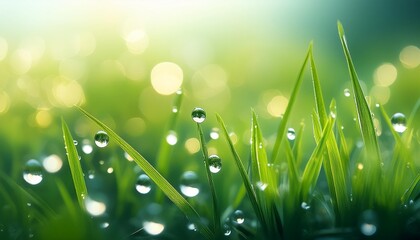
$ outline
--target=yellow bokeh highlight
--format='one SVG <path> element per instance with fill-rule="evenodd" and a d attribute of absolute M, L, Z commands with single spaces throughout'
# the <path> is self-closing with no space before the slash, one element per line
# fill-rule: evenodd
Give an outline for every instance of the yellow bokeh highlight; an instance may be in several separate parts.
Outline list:
<path fill-rule="evenodd" d="M 18 49 L 11 55 L 10 64 L 12 68 L 16 74 L 22 75 L 26 73 L 31 69 L 32 65 L 32 61 L 33 61 L 31 53 L 27 50 L 23 49 Z"/>
<path fill-rule="evenodd" d="M 123 36 L 124 39 L 129 52 L 135 54 L 140 54 L 144 52 L 148 46 L 149 44 L 149 40 L 148 36 L 146 32 L 140 29 L 134 29 L 129 32 L 124 35 L 126 36 Z"/>
<path fill-rule="evenodd" d="M 55 85 L 52 89 L 52 95 L 53 93 L 54 100 L 53 104 L 56 105 L 67 107 L 71 107 L 75 105 L 81 105 L 85 100 L 85 96 L 83 90 L 81 86 L 77 81 L 63 78 L 62 78 L 57 81 Z"/>
<path fill-rule="evenodd" d="M 197 153 L 200 149 L 200 143 L 198 139 L 196 138 L 190 138 L 186 140 L 185 145 L 186 150 L 191 154 Z"/>
<path fill-rule="evenodd" d="M 372 96 L 375 100 L 378 103 L 382 105 L 386 104 L 389 101 L 391 93 L 389 88 L 388 87 L 378 86 L 373 86 L 371 90 L 370 91 L 370 96 Z"/>
<path fill-rule="evenodd" d="M 170 62 L 163 62 L 154 66 L 151 72 L 151 81 L 153 89 L 157 92 L 162 95 L 169 95 L 174 93 L 181 87 L 183 80 L 183 72 L 181 68 L 177 64 Z"/>
<path fill-rule="evenodd" d="M 420 65 L 420 50 L 418 47 L 411 45 L 407 46 L 400 52 L 399 58 L 401 63 L 407 68 L 415 68 Z"/>
<path fill-rule="evenodd" d="M 36 113 L 35 118 L 35 120 L 38 126 L 44 128 L 48 127 L 51 123 L 52 121 L 52 117 L 49 111 L 47 110 L 40 110 Z"/>
<path fill-rule="evenodd" d="M 384 63 L 375 70 L 374 77 L 374 81 L 376 85 L 380 86 L 387 87 L 393 84 L 397 78 L 398 73 L 396 67 L 393 65 L 389 63 Z"/>
<path fill-rule="evenodd" d="M 288 100 L 286 97 L 279 95 L 280 96 L 275 96 L 271 99 L 267 105 L 267 112 L 271 115 L 275 117 L 279 117 L 283 115 L 286 109 L 288 104 Z"/>

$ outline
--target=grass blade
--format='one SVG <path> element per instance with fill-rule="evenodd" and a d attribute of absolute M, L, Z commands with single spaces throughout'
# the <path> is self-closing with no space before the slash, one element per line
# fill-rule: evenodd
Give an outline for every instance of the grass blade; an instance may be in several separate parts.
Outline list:
<path fill-rule="evenodd" d="M 73 184 L 75 188 L 76 194 L 79 204 L 82 209 L 85 209 L 84 199 L 87 197 L 88 193 L 81 166 L 78 153 L 74 143 L 73 139 L 66 122 L 62 118 L 62 129 L 64 138 L 64 142 L 67 153 L 68 160 L 73 180 Z"/>
<path fill-rule="evenodd" d="M 222 234 L 221 235 L 220 215 L 217 198 L 216 194 L 215 187 L 210 168 L 209 158 L 207 148 L 205 144 L 204 134 L 203 133 L 200 123 L 196 123 L 199 135 L 200 142 L 203 155 L 206 174 L 210 189 L 212 198 L 213 208 L 213 220 L 215 236 L 219 238 Z"/>
<path fill-rule="evenodd" d="M 418 198 L 420 193 L 420 174 L 417 174 L 417 176 L 410 185 L 410 187 L 406 190 L 401 198 L 401 205 L 408 204 L 410 200 L 414 200 Z"/>
<path fill-rule="evenodd" d="M 111 139 L 115 141 L 119 146 L 133 158 L 135 162 L 150 178 L 163 192 L 191 221 L 195 223 L 199 232 L 207 239 L 214 239 L 214 235 L 207 226 L 204 225 L 200 220 L 200 216 L 197 212 L 188 202 L 157 170 L 139 153 L 124 140 L 111 129 L 103 123 L 94 117 L 83 109 L 79 107 L 79 110 L 87 116 L 91 120 L 107 132 Z"/>
<path fill-rule="evenodd" d="M 377 140 L 376 133 L 372 119 L 372 115 L 367 102 L 364 94 L 360 85 L 358 77 L 350 54 L 346 40 L 344 30 L 341 22 L 338 22 L 338 30 L 340 39 L 343 49 L 345 57 L 346 58 L 349 71 L 354 93 L 354 98 L 356 106 L 357 115 L 358 121 L 360 127 L 363 140 L 366 147 L 367 155 L 368 153 L 371 159 L 373 157 L 374 165 L 366 163 L 365 165 L 369 166 L 369 170 L 375 171 L 380 167 L 381 159 L 380 152 Z M 368 175 L 378 175 L 375 173 L 368 173 Z"/>
<path fill-rule="evenodd" d="M 224 123 L 220 115 L 216 114 L 217 121 L 218 121 L 221 127 L 221 129 L 230 148 L 232 154 L 241 176 L 248 196 L 250 200 L 251 204 L 258 219 L 263 226 L 266 226 L 265 219 L 264 221 L 263 215 L 254 190 L 245 168 L 237 152 L 231 139 Z"/>
<path fill-rule="evenodd" d="M 302 178 L 301 192 L 302 200 L 306 201 L 308 200 L 308 196 L 310 192 L 316 184 L 321 169 L 322 163 L 322 159 L 326 145 L 327 140 L 330 134 L 335 121 L 334 119 L 330 118 L 326 124 L 322 133 L 321 137 L 308 162 L 304 170 Z"/>
<path fill-rule="evenodd" d="M 312 43 L 311 43 L 308 50 L 304 61 L 299 72 L 297 80 L 292 91 L 291 97 L 290 98 L 286 109 L 278 129 L 276 138 L 275 143 L 273 147 L 273 153 L 272 151 L 271 162 L 275 162 L 278 154 L 282 139 L 285 134 L 288 120 L 289 118 L 299 90 L 302 83 L 304 71 L 308 61 L 311 51 L 312 47 Z"/>

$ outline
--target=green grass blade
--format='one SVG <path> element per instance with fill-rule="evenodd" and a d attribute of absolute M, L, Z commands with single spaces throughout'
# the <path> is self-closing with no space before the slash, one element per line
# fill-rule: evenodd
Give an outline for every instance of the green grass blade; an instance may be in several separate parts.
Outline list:
<path fill-rule="evenodd" d="M 285 147 L 286 157 L 288 168 L 288 172 L 290 184 L 290 191 L 296 191 L 298 188 L 300 182 L 300 178 L 296 162 L 296 158 L 293 153 L 289 143 L 287 140 L 285 143 Z"/>
<path fill-rule="evenodd" d="M 87 116 L 91 120 L 107 132 L 111 139 L 116 142 L 119 146 L 133 158 L 135 162 L 165 194 L 186 216 L 188 218 L 195 223 L 199 232 L 207 239 L 214 239 L 214 235 L 208 227 L 203 224 L 200 220 L 200 216 L 197 212 L 188 202 L 157 170 L 139 153 L 124 140 L 111 129 L 103 123 L 94 117 L 83 109 L 79 107 L 79 110 Z"/>
<path fill-rule="evenodd" d="M 271 162 L 275 162 L 279 151 L 282 139 L 286 132 L 287 123 L 297 97 L 297 95 L 302 83 L 304 71 L 308 61 L 311 51 L 312 47 L 312 43 L 311 43 L 308 50 L 304 61 L 299 72 L 297 80 L 295 84 L 285 112 L 279 126 L 274 146 L 273 145 L 273 150 L 271 158 Z"/>
<path fill-rule="evenodd" d="M 74 143 L 73 139 L 66 122 L 62 118 L 62 129 L 64 138 L 64 142 L 67 153 L 68 160 L 70 168 L 73 181 L 73 184 L 75 188 L 77 199 L 81 208 L 85 209 L 84 199 L 87 197 L 88 193 L 81 166 L 78 153 Z"/>
<path fill-rule="evenodd" d="M 224 123 L 220 115 L 216 114 L 217 121 L 218 121 L 221 128 L 223 134 L 228 144 L 238 169 L 243 181 L 247 194 L 249 198 L 254 211 L 258 219 L 263 226 L 266 225 L 260 206 L 257 200 L 257 198 L 249 177 L 245 168 L 237 152 L 231 139 Z"/>
<path fill-rule="evenodd" d="M 71 215 L 74 219 L 77 219 L 77 206 L 73 200 L 72 202 L 72 199 L 68 191 L 62 181 L 58 179 L 56 182 L 57 186 L 58 189 L 63 200 L 67 210 Z"/>
<path fill-rule="evenodd" d="M 418 198 L 420 193 L 420 174 L 417 174 L 417 176 L 412 182 L 407 190 L 406 190 L 401 198 L 401 205 L 408 204 L 410 200 L 414 200 Z"/>
<path fill-rule="evenodd" d="M 176 123 L 178 118 L 181 107 L 183 96 L 183 92 L 181 91 L 177 91 L 172 108 L 172 112 L 168 123 L 164 133 L 165 134 L 161 141 L 158 153 L 157 159 L 156 168 L 163 176 L 167 176 L 170 169 L 170 157 L 173 146 L 169 144 L 166 140 L 166 135 L 171 131 L 175 130 Z M 158 203 L 162 203 L 164 196 L 161 190 L 156 191 L 155 200 Z"/>
<path fill-rule="evenodd" d="M 366 163 L 365 165 L 369 166 L 369 170 L 375 170 L 380 167 L 381 159 L 380 152 L 377 140 L 376 133 L 372 119 L 372 115 L 367 102 L 364 94 L 360 85 L 358 77 L 350 54 L 346 40 L 344 30 L 342 24 L 338 21 L 338 30 L 340 39 L 343 49 L 345 57 L 346 58 L 349 71 L 354 93 L 354 98 L 356 106 L 358 122 L 360 127 L 362 136 L 366 149 L 367 153 L 373 161 L 374 165 Z M 377 175 L 377 173 L 372 173 L 372 172 L 368 175 Z"/>
<path fill-rule="evenodd" d="M 301 196 L 303 201 L 307 201 L 310 192 L 316 184 L 321 168 L 324 151 L 326 147 L 326 143 L 328 138 L 331 133 L 332 127 L 334 124 L 334 119 L 330 118 L 326 124 L 322 133 L 321 137 L 308 162 L 304 170 L 302 178 Z"/>
<path fill-rule="evenodd" d="M 205 146 L 205 141 L 203 131 L 201 127 L 200 123 L 197 123 L 197 127 L 199 135 L 200 142 L 203 155 L 206 174 L 210 189 L 212 198 L 213 210 L 213 220 L 214 230 L 216 237 L 218 237 L 222 236 L 221 231 L 221 226 L 220 222 L 221 220 L 220 215 L 215 187 L 213 179 L 212 174 L 209 167 L 210 165 L 209 161 L 209 157 L 206 145 Z"/>
<path fill-rule="evenodd" d="M 293 153 L 295 157 L 296 163 L 295 162 L 296 169 L 299 169 L 299 165 L 300 167 L 303 160 L 303 158 L 302 156 L 304 152 L 304 150 L 302 147 L 303 134 L 305 126 L 304 122 L 302 121 L 300 125 L 300 127 L 296 135 L 296 139 L 294 141 L 293 149 Z"/>
<path fill-rule="evenodd" d="M 317 70 L 314 59 L 313 54 L 312 48 L 311 47 L 310 60 L 310 66 L 312 78 L 315 101 L 315 104 L 316 108 L 320 121 L 322 127 L 325 126 L 326 122 L 328 118 L 324 102 L 324 99 L 322 93 L 321 86 L 318 75 Z"/>

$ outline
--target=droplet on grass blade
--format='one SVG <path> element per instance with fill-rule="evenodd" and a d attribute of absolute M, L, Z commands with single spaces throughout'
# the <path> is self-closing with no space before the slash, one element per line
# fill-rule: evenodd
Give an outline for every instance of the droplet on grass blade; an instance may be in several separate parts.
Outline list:
<path fill-rule="evenodd" d="M 301 203 L 301 208 L 304 210 L 309 210 L 310 209 L 310 205 L 308 203 L 304 202 Z"/>
<path fill-rule="evenodd" d="M 395 131 L 401 133 L 402 133 L 407 129 L 406 122 L 406 118 L 404 114 L 400 113 L 395 113 L 391 118 L 391 122 Z"/>
<path fill-rule="evenodd" d="M 350 97 L 351 94 L 349 89 L 347 88 L 345 88 L 344 91 L 344 96 L 346 97 Z"/>
<path fill-rule="evenodd" d="M 240 210 L 236 210 L 233 214 L 232 218 L 234 223 L 239 224 L 240 224 L 244 223 L 245 219 L 244 213 Z"/>
<path fill-rule="evenodd" d="M 295 140 L 296 136 L 295 130 L 292 128 L 288 128 L 287 133 L 287 138 L 292 141 Z"/>
<path fill-rule="evenodd" d="M 94 141 L 95 139 L 95 143 L 98 147 L 102 148 L 107 146 L 109 142 L 109 138 L 108 134 L 104 131 L 99 131 L 95 134 Z"/>
<path fill-rule="evenodd" d="M 181 180 L 180 189 L 183 194 L 188 197 L 194 197 L 199 194 L 200 191 L 198 181 L 198 177 L 196 173 L 192 171 L 185 171 L 181 177 Z"/>
<path fill-rule="evenodd" d="M 230 226 L 228 224 L 224 224 L 223 227 L 223 232 L 224 236 L 228 236 L 230 235 L 232 231 Z"/>
<path fill-rule="evenodd" d="M 376 213 L 372 210 L 367 210 L 363 212 L 360 217 L 360 230 L 362 234 L 369 237 L 369 236 L 373 236 L 377 231 L 377 218 Z"/>
<path fill-rule="evenodd" d="M 209 159 L 209 168 L 210 172 L 214 173 L 218 173 L 221 169 L 222 165 L 221 158 L 219 156 L 215 155 L 210 155 L 208 161 Z"/>
<path fill-rule="evenodd" d="M 37 160 L 33 159 L 30 159 L 25 165 L 23 173 L 23 177 L 26 182 L 32 185 L 36 185 L 40 183 L 43 179 L 42 166 Z"/>
<path fill-rule="evenodd" d="M 137 192 L 141 193 L 142 194 L 146 194 L 150 192 L 151 190 L 151 181 L 149 177 L 145 174 L 141 174 L 137 179 L 135 189 L 136 187 Z"/>
<path fill-rule="evenodd" d="M 205 121 L 206 117 L 206 112 L 201 108 L 197 107 L 193 109 L 192 113 L 192 117 L 193 121 L 195 121 L 197 123 L 201 123 Z"/>

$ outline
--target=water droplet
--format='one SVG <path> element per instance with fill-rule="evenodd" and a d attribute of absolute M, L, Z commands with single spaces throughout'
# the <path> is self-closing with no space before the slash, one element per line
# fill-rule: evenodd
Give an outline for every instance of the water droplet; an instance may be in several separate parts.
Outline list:
<path fill-rule="evenodd" d="M 105 213 L 107 207 L 105 203 L 103 202 L 94 200 L 89 197 L 85 197 L 84 200 L 86 211 L 92 216 L 99 216 Z"/>
<path fill-rule="evenodd" d="M 210 172 L 214 173 L 218 173 L 221 169 L 222 165 L 221 158 L 219 156 L 215 155 L 210 155 L 208 161 L 209 159 L 209 168 Z"/>
<path fill-rule="evenodd" d="M 25 165 L 23 173 L 23 177 L 26 182 L 32 185 L 36 185 L 40 183 L 43 179 L 42 166 L 37 160 L 33 159 L 30 159 Z"/>
<path fill-rule="evenodd" d="M 403 133 L 406 129 L 406 118 L 404 114 L 400 113 L 395 113 L 391 118 L 391 122 L 395 131 L 401 133 Z"/>
<path fill-rule="evenodd" d="M 377 230 L 377 218 L 376 213 L 372 210 L 366 210 L 361 214 L 360 221 L 361 222 L 360 226 L 360 230 L 363 235 L 367 236 L 371 236 L 375 234 Z"/>
<path fill-rule="evenodd" d="M 228 224 L 224 224 L 223 227 L 223 232 L 225 236 L 229 236 L 230 235 L 232 231 L 230 226 Z"/>
<path fill-rule="evenodd" d="M 172 108 L 172 112 L 175 113 L 179 112 L 178 111 L 178 107 L 177 106 L 173 106 Z"/>
<path fill-rule="evenodd" d="M 109 174 L 113 173 L 114 169 L 111 167 L 110 166 L 107 170 L 108 175 Z"/>
<path fill-rule="evenodd" d="M 104 229 L 109 227 L 110 224 L 108 222 L 104 222 L 100 224 L 100 228 Z"/>
<path fill-rule="evenodd" d="M 245 218 L 244 213 L 240 210 L 236 210 L 233 214 L 233 222 L 237 224 L 242 224 L 245 220 Z"/>
<path fill-rule="evenodd" d="M 349 89 L 347 88 L 345 88 L 344 91 L 344 96 L 346 97 L 350 97 L 351 94 Z"/>
<path fill-rule="evenodd" d="M 150 178 L 145 174 L 141 174 L 137 179 L 135 188 L 136 188 L 137 191 L 142 194 L 146 194 L 150 192 L 151 190 L 151 186 L 152 184 Z"/>
<path fill-rule="evenodd" d="M 172 130 L 171 129 L 166 137 L 166 140 L 169 145 L 175 145 L 177 143 L 178 139 L 176 132 Z"/>
<path fill-rule="evenodd" d="M 102 148 L 107 146 L 109 142 L 109 138 L 108 134 L 104 131 L 99 131 L 95 134 L 94 141 L 95 139 L 95 143 L 98 147 Z"/>
<path fill-rule="evenodd" d="M 77 146 L 78 145 L 78 141 L 77 140 L 73 140 L 74 145 Z"/>
<path fill-rule="evenodd" d="M 210 138 L 215 140 L 219 138 L 219 129 L 217 128 L 212 128 L 210 134 Z"/>
<path fill-rule="evenodd" d="M 164 231 L 165 225 L 161 223 L 152 221 L 144 221 L 143 223 L 143 227 L 146 232 L 151 235 L 158 235 Z"/>
<path fill-rule="evenodd" d="M 193 223 L 189 223 L 187 226 L 188 230 L 195 231 L 197 231 L 197 228 L 195 224 Z"/>
<path fill-rule="evenodd" d="M 197 107 L 193 109 L 192 113 L 192 117 L 193 121 L 195 121 L 197 123 L 201 123 L 205 121 L 206 117 L 206 112 L 201 108 Z"/>
<path fill-rule="evenodd" d="M 310 209 L 310 205 L 308 203 L 304 202 L 301 203 L 301 208 L 305 210 L 309 210 Z"/>
<path fill-rule="evenodd" d="M 331 105 L 330 108 L 330 115 L 332 118 L 336 118 L 337 116 L 337 109 L 335 104 L 333 105 Z"/>
<path fill-rule="evenodd" d="M 90 179 L 94 179 L 95 177 L 95 171 L 93 170 L 89 170 L 88 173 L 88 178 Z"/>
<path fill-rule="evenodd" d="M 82 150 L 85 154 L 89 154 L 92 153 L 93 149 L 93 148 L 90 141 L 88 139 L 84 139 L 82 142 Z"/>
<path fill-rule="evenodd" d="M 188 197 L 194 197 L 199 194 L 200 191 L 198 181 L 198 177 L 196 173 L 192 171 L 185 171 L 181 177 L 181 180 L 180 189 L 183 194 Z"/>
<path fill-rule="evenodd" d="M 296 136 L 295 131 L 293 128 L 288 128 L 287 133 L 287 138 L 292 141 L 295 140 Z"/>

